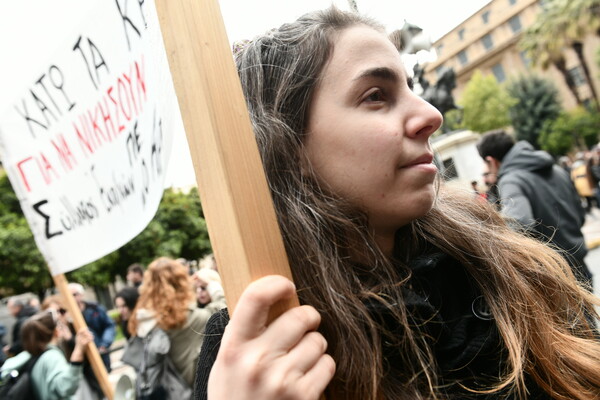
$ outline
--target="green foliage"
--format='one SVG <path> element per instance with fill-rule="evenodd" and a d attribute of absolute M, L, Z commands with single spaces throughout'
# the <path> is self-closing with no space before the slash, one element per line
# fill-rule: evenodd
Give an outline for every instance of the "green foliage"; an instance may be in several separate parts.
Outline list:
<path fill-rule="evenodd" d="M 0 172 L 0 297 L 26 292 L 40 293 L 53 282 L 45 262 L 34 241 L 33 236 L 21 211 L 19 203 L 7 177 L 4 172 Z"/>
<path fill-rule="evenodd" d="M 523 33 L 518 43 L 519 48 L 527 53 L 533 64 L 541 66 L 544 70 L 554 65 L 561 74 L 567 86 L 579 105 L 583 104 L 576 87 L 569 73 L 566 60 L 564 56 L 566 48 L 571 47 L 575 49 L 575 44 L 583 45 L 583 38 L 590 33 L 598 33 L 600 26 L 600 19 L 597 12 L 600 8 L 600 0 L 548 0 L 543 2 L 542 12 L 538 13 L 534 22 Z M 579 63 L 583 66 L 583 71 L 588 81 L 592 78 L 588 75 L 587 61 L 583 55 L 586 51 L 576 52 Z M 592 86 L 592 98 L 598 100 Z"/>
<path fill-rule="evenodd" d="M 598 142 L 598 138 L 600 122 L 600 113 L 589 111 L 582 107 L 579 107 L 572 111 L 561 113 L 557 119 L 553 121 L 547 121 L 544 125 L 539 140 L 540 147 L 554 155 L 562 155 L 577 147 L 581 149 L 589 148 Z"/>
<path fill-rule="evenodd" d="M 501 85 L 500 86 L 493 75 L 484 76 L 478 69 L 473 75 L 466 87 L 458 104 L 463 107 L 463 120 L 462 125 L 467 129 L 478 132 L 482 132 L 505 127 L 510 125 L 509 110 L 516 102 Z"/>
<path fill-rule="evenodd" d="M 91 286 L 105 287 L 114 280 L 117 275 L 125 276 L 128 266 L 136 262 L 147 264 L 159 256 L 182 257 L 189 259 L 197 259 L 212 251 L 197 191 L 192 189 L 188 194 L 167 189 L 164 194 L 155 217 L 141 233 L 121 248 L 99 259 L 68 274 L 67 279 Z M 17 198 L 5 174 L 0 171 L 0 297 L 29 291 L 40 293 L 54 285 L 45 262 L 35 243 L 27 222 L 23 215 Z"/>
<path fill-rule="evenodd" d="M 447 131 L 453 131 L 458 130 L 464 128 L 462 122 L 462 117 L 463 109 L 453 109 L 448 111 L 444 115 L 444 125 Z"/>
<path fill-rule="evenodd" d="M 535 76 L 521 76 L 507 85 L 507 92 L 517 101 L 509 110 L 510 118 L 515 131 L 516 138 L 519 140 L 526 140 L 534 146 L 539 148 L 538 139 L 543 126 L 546 121 L 556 119 L 561 111 L 561 105 L 558 91 L 551 81 Z"/>

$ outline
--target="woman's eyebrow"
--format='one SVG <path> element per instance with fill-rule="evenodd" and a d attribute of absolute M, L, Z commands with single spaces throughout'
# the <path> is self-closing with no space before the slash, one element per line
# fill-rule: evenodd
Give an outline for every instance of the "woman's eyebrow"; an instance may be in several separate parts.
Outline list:
<path fill-rule="evenodd" d="M 366 78 L 377 78 L 389 81 L 393 83 L 397 83 L 400 81 L 400 77 L 396 71 L 386 67 L 374 67 L 376 68 L 371 68 L 364 71 L 357 76 L 353 81 L 357 81 Z"/>

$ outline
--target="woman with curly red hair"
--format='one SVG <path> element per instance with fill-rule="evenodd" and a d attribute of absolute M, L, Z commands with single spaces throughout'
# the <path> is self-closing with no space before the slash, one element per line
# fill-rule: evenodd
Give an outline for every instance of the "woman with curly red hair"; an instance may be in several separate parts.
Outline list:
<path fill-rule="evenodd" d="M 146 270 L 140 290 L 140 296 L 128 325 L 131 334 L 143 338 L 150 334 L 155 327 L 161 328 L 168 336 L 170 340 L 170 347 L 168 351 L 168 356 L 185 381 L 192 386 L 194 376 L 195 362 L 202 346 L 204 329 L 207 321 L 212 314 L 219 310 L 211 307 L 197 308 L 192 282 L 185 267 L 178 261 L 166 257 L 162 257 L 153 261 Z M 221 285 L 209 285 L 208 289 L 213 291 L 210 295 L 214 298 L 223 297 Z"/>

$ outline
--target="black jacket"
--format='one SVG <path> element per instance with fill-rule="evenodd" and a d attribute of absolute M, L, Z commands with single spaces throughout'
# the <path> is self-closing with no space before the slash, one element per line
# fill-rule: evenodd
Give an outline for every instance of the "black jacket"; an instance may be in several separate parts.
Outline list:
<path fill-rule="evenodd" d="M 9 353 L 15 355 L 23 351 L 20 334 L 21 328 L 26 319 L 27 319 L 36 313 L 36 309 L 28 305 L 24 305 L 23 307 L 16 316 L 17 321 L 15 323 L 12 328 L 12 341 L 11 345 L 9 349 Z"/>
<path fill-rule="evenodd" d="M 492 395 L 476 394 L 465 390 L 461 385 L 466 385 L 472 388 L 480 388 L 496 383 L 489 378 L 499 375 L 506 357 L 506 350 L 500 338 L 496 325 L 480 292 L 461 264 L 444 254 L 436 253 L 432 255 L 417 258 L 411 263 L 412 277 L 404 290 L 403 299 L 417 329 L 430 338 L 429 345 L 432 349 L 438 365 L 438 372 L 441 382 L 440 396 L 445 399 L 459 399 L 463 400 L 514 399 L 509 395 L 496 393 Z M 198 361 L 195 386 L 195 400 L 206 400 L 209 374 L 219 349 L 222 335 L 229 318 L 226 309 L 212 316 L 207 325 L 204 343 Z M 400 335 L 402 331 L 385 306 L 371 302 L 367 304 L 375 319 L 382 323 L 389 332 Z M 386 374 L 395 374 L 394 370 L 403 368 L 397 349 L 385 344 L 391 341 L 383 340 Z M 552 399 L 531 382 L 526 382 L 530 394 L 529 399 L 543 400 Z"/>
<path fill-rule="evenodd" d="M 551 156 L 543 151 L 536 151 L 527 141 L 520 141 L 515 144 L 502 161 L 498 176 L 498 184 L 502 205 L 503 214 L 518 220 L 522 225 L 538 233 L 545 238 L 549 238 L 557 247 L 568 252 L 578 261 L 582 261 L 587 253 L 587 249 L 581 229 L 585 220 L 585 213 L 581 205 L 581 201 L 568 174 L 561 168 L 555 164 Z"/>

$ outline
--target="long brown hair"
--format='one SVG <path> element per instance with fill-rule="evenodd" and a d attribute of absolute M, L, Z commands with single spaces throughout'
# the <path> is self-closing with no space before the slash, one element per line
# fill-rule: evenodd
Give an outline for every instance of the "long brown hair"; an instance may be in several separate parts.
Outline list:
<path fill-rule="evenodd" d="M 189 312 L 189 305 L 195 300 L 191 281 L 187 273 L 187 269 L 180 263 L 167 257 L 162 257 L 153 261 L 145 271 L 143 281 L 140 287 L 140 296 L 128 324 L 128 329 L 133 336 L 137 333 L 138 321 L 135 310 L 146 309 L 154 311 L 157 324 L 160 328 L 167 330 L 179 328 L 186 322 Z"/>
<path fill-rule="evenodd" d="M 24 349 L 34 356 L 36 356 L 42 353 L 53 338 L 57 325 L 53 314 L 49 311 L 42 311 L 27 319 L 23 324 L 20 334 L 22 344 Z"/>
<path fill-rule="evenodd" d="M 430 213 L 397 231 L 396 260 L 390 260 L 381 253 L 369 231 L 365 214 L 320 186 L 310 166 L 303 144 L 306 133 L 308 107 L 324 66 L 329 59 L 334 45 L 336 32 L 360 24 L 382 31 L 381 27 L 370 19 L 333 8 L 311 13 L 255 39 L 236 56 L 236 62 L 294 277 L 301 302 L 315 307 L 323 316 L 320 330 L 328 341 L 330 353 L 337 362 L 336 374 L 328 389 L 328 399 L 404 399 L 439 398 L 436 362 L 425 339 L 413 325 L 402 300 L 402 288 L 411 275 L 407 264 L 412 256 L 433 245 L 460 261 L 477 283 L 493 311 L 501 337 L 507 349 L 507 369 L 489 391 L 512 390 L 525 399 L 524 375 L 528 374 L 538 385 L 557 399 L 588 399 L 598 394 L 600 383 L 600 345 L 593 340 L 583 310 L 593 314 L 592 302 L 598 301 L 578 286 L 563 259 L 544 245 L 512 231 L 492 208 L 441 186 L 435 205 Z M 366 305 L 370 300 L 386 305 L 404 334 L 396 339 L 402 370 L 393 376 L 385 373 L 385 356 L 382 352 L 384 329 Z"/>

